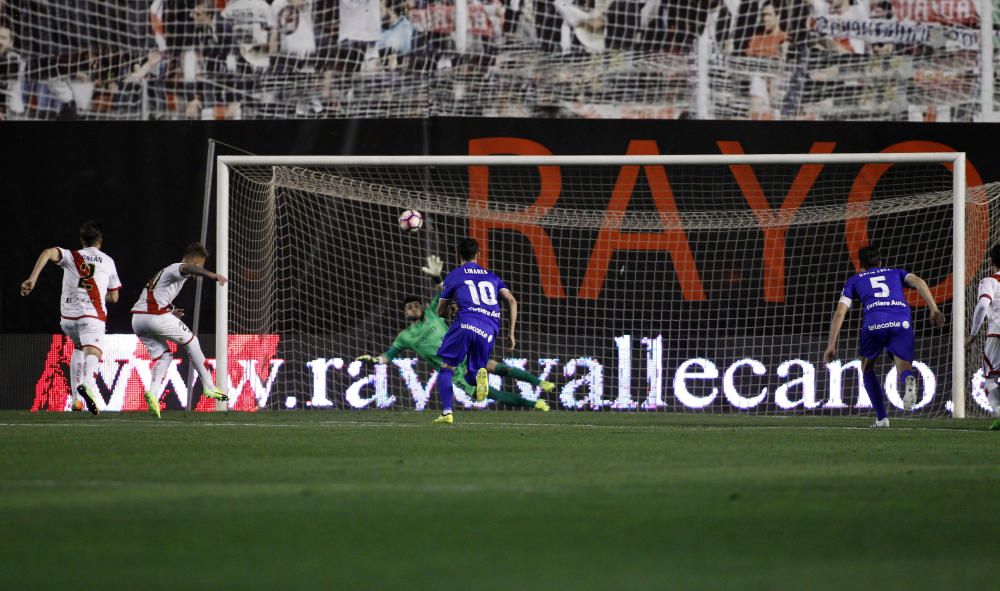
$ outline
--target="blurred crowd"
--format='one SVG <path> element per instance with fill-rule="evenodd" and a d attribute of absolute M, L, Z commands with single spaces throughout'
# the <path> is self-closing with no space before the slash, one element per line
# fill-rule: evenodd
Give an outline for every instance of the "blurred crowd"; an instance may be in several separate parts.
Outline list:
<path fill-rule="evenodd" d="M 67 0 L 0 0 L 0 119 L 138 118 L 199 119 L 286 117 L 418 117 L 430 115 L 631 117 L 957 119 L 974 118 L 979 82 L 979 16 L 975 0 L 517 0 Z"/>

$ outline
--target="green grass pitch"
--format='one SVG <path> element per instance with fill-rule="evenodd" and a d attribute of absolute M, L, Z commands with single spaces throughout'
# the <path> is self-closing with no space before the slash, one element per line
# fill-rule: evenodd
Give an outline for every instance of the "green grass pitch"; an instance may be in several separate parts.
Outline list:
<path fill-rule="evenodd" d="M 869 418 L 778 418 L 594 413 L 460 412 L 453 427 L 430 425 L 434 413 L 329 411 L 204 415 L 167 413 L 160 422 L 141 414 L 89 416 L 0 412 L 0 589 L 465 589 L 518 591 L 530 589 L 837 589 L 995 589 L 1000 575 L 1000 433 L 985 431 L 988 420 L 893 420 L 892 430 L 867 430 Z"/>

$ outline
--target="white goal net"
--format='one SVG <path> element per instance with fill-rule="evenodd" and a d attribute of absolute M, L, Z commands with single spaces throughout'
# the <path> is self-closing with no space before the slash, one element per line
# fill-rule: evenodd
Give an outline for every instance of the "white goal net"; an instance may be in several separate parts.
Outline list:
<path fill-rule="evenodd" d="M 978 351 L 956 351 L 952 344 L 963 335 L 979 278 L 989 270 L 984 254 L 997 237 L 997 184 L 968 190 L 965 228 L 956 233 L 953 154 L 860 156 L 555 158 L 393 159 L 226 157 L 220 158 L 219 265 L 232 281 L 218 296 L 217 346 L 233 339 L 270 339 L 282 364 L 255 377 L 271 385 L 261 407 L 438 408 L 433 367 L 406 351 L 387 364 L 363 365 L 356 356 L 382 354 L 406 326 L 402 302 L 409 295 L 430 303 L 437 287 L 421 270 L 430 254 L 454 268 L 456 240 L 470 235 L 481 244 L 480 262 L 502 277 L 521 303 L 517 349 L 507 352 L 498 341 L 493 358 L 557 384 L 549 394 L 528 381 L 492 375 L 493 387 L 532 400 L 542 396 L 558 409 L 834 414 L 870 412 L 856 356 L 859 307 L 852 308 L 841 334 L 838 360 L 826 366 L 822 359 L 830 318 L 845 280 L 858 270 L 857 249 L 870 243 L 881 247 L 888 264 L 924 277 L 948 319 L 945 328 L 933 327 L 916 292 L 907 292 L 917 336 L 915 365 L 921 380 L 917 416 L 950 416 L 955 398 L 960 415 L 985 413 L 983 393 L 974 391 Z M 892 366 L 883 358 L 878 365 L 890 407 L 904 413 Z M 407 208 L 421 211 L 426 223 L 416 232 L 401 231 L 397 216 Z M 478 402 L 456 389 L 458 408 L 495 407 L 494 401 Z M 954 237 L 965 235 L 963 268 L 956 268 Z M 228 371 L 234 384 L 249 367 L 230 361 Z M 649 146 L 636 142 L 630 154 L 650 153 Z M 965 277 L 965 291 L 953 287 L 954 276 Z"/>

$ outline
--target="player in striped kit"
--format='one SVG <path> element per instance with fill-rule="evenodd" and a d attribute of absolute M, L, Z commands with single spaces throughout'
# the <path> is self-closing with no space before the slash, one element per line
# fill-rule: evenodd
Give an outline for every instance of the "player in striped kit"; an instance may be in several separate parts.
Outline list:
<path fill-rule="evenodd" d="M 82 248 L 77 250 L 54 247 L 46 249 L 39 255 L 31 275 L 21 285 L 21 296 L 27 296 L 34 289 L 41 271 L 48 262 L 63 268 L 63 277 L 60 308 L 61 328 L 74 344 L 70 367 L 71 394 L 68 403 L 72 408 L 75 394 L 82 398 L 89 412 L 96 416 L 104 405 L 96 385 L 96 373 L 103 354 L 107 310 L 106 303 L 118 302 L 121 283 L 113 259 L 101 250 L 103 235 L 100 224 L 94 221 L 85 221 L 80 228 L 79 235 Z"/>
<path fill-rule="evenodd" d="M 192 243 L 186 248 L 181 262 L 171 264 L 161 270 L 149 279 L 138 300 L 131 310 L 133 330 L 147 348 L 153 362 L 150 390 L 144 393 L 150 414 L 160 418 L 160 399 L 165 385 L 164 381 L 173 360 L 168 344 L 169 340 L 185 349 L 202 382 L 204 397 L 216 400 L 228 400 L 228 395 L 217 388 L 205 363 L 205 358 L 197 338 L 179 318 L 184 314 L 182 310 L 174 307 L 172 303 L 190 276 L 201 276 L 225 285 L 228 280 L 223 276 L 203 268 L 208 254 L 202 243 Z"/>
<path fill-rule="evenodd" d="M 966 341 L 966 347 L 971 346 L 978 337 L 984 322 L 987 327 L 986 339 L 983 346 L 982 365 L 985 378 L 984 386 L 987 393 L 988 401 L 995 419 L 989 428 L 993 430 L 1000 430 L 1000 389 L 997 384 L 1000 377 L 1000 243 L 991 248 L 989 253 L 994 273 L 979 282 L 977 303 L 973 313 L 970 334 Z"/>

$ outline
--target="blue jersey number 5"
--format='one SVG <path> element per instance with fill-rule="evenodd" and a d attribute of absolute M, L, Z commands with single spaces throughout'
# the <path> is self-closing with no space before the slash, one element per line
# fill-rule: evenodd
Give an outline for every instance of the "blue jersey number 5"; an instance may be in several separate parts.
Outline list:
<path fill-rule="evenodd" d="M 890 293 L 890 288 L 885 284 L 886 278 L 883 276 L 876 276 L 870 278 L 871 287 L 875 290 L 877 290 L 874 294 L 875 297 L 882 298 L 887 297 Z"/>

